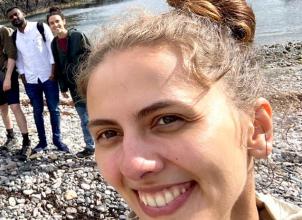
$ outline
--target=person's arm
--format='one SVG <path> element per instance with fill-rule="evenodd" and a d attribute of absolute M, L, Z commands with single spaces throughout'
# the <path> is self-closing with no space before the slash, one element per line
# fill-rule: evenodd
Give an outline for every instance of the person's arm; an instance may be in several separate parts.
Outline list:
<path fill-rule="evenodd" d="M 60 90 L 64 98 L 65 96 L 65 99 L 68 95 L 67 93 L 68 89 L 67 85 L 66 85 L 63 77 L 62 76 L 62 71 L 60 67 L 60 60 L 58 53 L 59 53 L 57 45 L 57 38 L 54 38 L 51 44 L 51 48 L 53 56 L 55 63 L 53 66 L 53 71 L 54 77 L 59 83 Z"/>
<path fill-rule="evenodd" d="M 84 41 L 83 45 L 86 46 L 84 47 L 90 50 L 90 45 L 91 47 L 89 39 L 87 37 L 84 33 L 82 33 L 83 39 L 83 43 Z"/>
<path fill-rule="evenodd" d="M 17 57 L 17 53 L 16 48 L 10 36 L 9 29 L 5 29 L 6 31 L 4 32 L 3 43 L 4 47 L 3 49 L 6 53 L 8 58 L 6 66 L 6 71 L 5 78 L 3 84 L 3 91 L 6 91 L 11 89 L 11 78 L 13 71 L 15 67 L 15 61 Z"/>
<path fill-rule="evenodd" d="M 16 63 L 14 59 L 10 58 L 8 58 L 6 69 L 6 73 L 5 78 L 3 84 L 3 91 L 7 91 L 11 89 L 11 77 L 15 66 L 15 62 Z"/>
<path fill-rule="evenodd" d="M 77 63 L 74 64 L 77 65 L 77 66 L 86 61 L 91 51 L 90 44 L 89 40 L 84 33 L 80 33 L 80 38 L 81 36 L 79 48 L 80 48 L 80 53 L 76 60 L 73 61 Z"/>
<path fill-rule="evenodd" d="M 52 64 L 51 69 L 51 73 L 49 77 L 50 80 L 55 80 L 55 64 Z"/>
<path fill-rule="evenodd" d="M 46 38 L 46 42 L 45 43 L 48 51 L 49 57 L 49 61 L 51 65 L 52 63 L 52 67 L 49 79 L 53 80 L 55 78 L 54 76 L 55 72 L 54 74 L 55 69 L 54 64 L 55 63 L 52 51 L 51 44 L 54 38 L 54 37 L 49 26 L 44 23 L 43 23 L 45 38 Z"/>
<path fill-rule="evenodd" d="M 26 80 L 25 73 L 24 64 L 23 57 L 20 51 L 18 50 L 17 54 L 18 58 L 16 61 L 16 65 L 20 75 L 20 77 L 24 85 L 28 82 Z"/>

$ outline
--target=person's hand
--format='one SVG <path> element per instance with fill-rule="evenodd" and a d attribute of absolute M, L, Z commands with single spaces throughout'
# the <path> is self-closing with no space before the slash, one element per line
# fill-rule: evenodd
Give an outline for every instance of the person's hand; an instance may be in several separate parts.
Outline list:
<path fill-rule="evenodd" d="M 49 76 L 49 80 L 53 80 L 51 81 L 55 80 L 54 74 L 52 74 Z"/>
<path fill-rule="evenodd" d="M 20 77 L 24 86 L 28 83 L 27 82 L 24 74 L 21 74 Z"/>
<path fill-rule="evenodd" d="M 3 83 L 3 91 L 7 91 L 11 89 L 11 79 L 7 78 L 6 77 Z"/>
<path fill-rule="evenodd" d="M 69 96 L 67 92 L 62 92 L 62 96 L 65 98 L 69 98 Z"/>

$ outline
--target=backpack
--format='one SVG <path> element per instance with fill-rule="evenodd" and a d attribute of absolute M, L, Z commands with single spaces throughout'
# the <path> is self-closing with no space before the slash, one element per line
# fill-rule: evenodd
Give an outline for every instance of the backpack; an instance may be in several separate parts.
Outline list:
<path fill-rule="evenodd" d="M 37 22 L 37 28 L 42 37 L 44 42 L 46 42 L 46 38 L 45 36 L 43 22 Z M 12 32 L 12 39 L 15 46 L 16 46 L 17 30 L 14 30 L 13 34 Z"/>

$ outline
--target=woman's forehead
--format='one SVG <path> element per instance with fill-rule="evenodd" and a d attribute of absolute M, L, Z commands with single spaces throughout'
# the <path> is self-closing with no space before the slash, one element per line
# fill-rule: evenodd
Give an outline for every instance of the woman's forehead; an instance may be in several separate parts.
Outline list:
<path fill-rule="evenodd" d="M 201 86 L 184 71 L 180 56 L 174 51 L 169 48 L 160 48 L 139 47 L 120 51 L 115 51 L 111 52 L 105 57 L 103 62 L 94 69 L 88 83 L 87 100 L 98 100 L 105 105 L 114 105 L 112 99 L 125 100 L 142 102 L 140 100 L 152 100 L 155 102 L 161 99 L 175 99 L 199 100 L 206 89 Z"/>
<path fill-rule="evenodd" d="M 102 60 L 93 70 L 89 82 L 93 82 L 98 79 L 106 85 L 110 82 L 112 84 L 124 84 L 125 82 L 132 83 L 142 83 L 142 81 L 159 81 L 163 84 L 169 83 L 182 84 L 187 83 L 191 86 L 201 86 L 189 71 L 185 71 L 183 58 L 181 52 L 176 48 L 174 48 L 169 45 L 157 45 L 152 47 L 144 46 L 138 46 L 121 50 L 113 50 L 107 53 Z"/>

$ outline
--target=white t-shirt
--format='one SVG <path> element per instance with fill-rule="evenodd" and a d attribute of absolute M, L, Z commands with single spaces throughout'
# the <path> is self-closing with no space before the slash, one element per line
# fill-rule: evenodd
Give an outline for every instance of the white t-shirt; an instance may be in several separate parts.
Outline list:
<path fill-rule="evenodd" d="M 53 39 L 53 34 L 47 24 L 43 24 L 46 41 L 45 43 L 41 34 L 37 28 L 37 22 L 31 22 L 27 21 L 27 24 L 25 28 L 23 33 L 17 30 L 16 40 L 16 44 L 18 56 L 17 59 L 16 64 L 20 74 L 25 74 L 26 81 L 33 84 L 38 83 L 38 79 L 40 79 L 42 83 L 49 79 L 51 74 L 52 64 L 54 64 L 54 59 L 52 53 L 51 47 L 51 43 Z"/>

